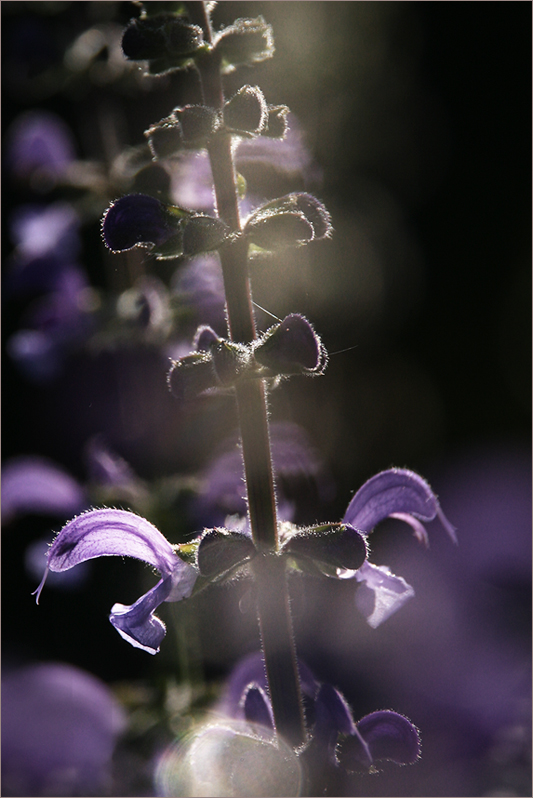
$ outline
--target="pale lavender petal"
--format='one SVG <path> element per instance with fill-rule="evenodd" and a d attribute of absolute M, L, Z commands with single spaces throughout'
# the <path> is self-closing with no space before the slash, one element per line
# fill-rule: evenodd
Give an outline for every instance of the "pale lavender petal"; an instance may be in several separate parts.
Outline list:
<path fill-rule="evenodd" d="M 2 523 L 7 523 L 20 514 L 34 513 L 58 516 L 64 518 L 78 512 L 86 506 L 87 498 L 84 490 L 73 477 L 53 462 L 37 456 L 23 456 L 7 461 L 2 470 L 2 484 L 1 488 L 2 504 Z"/>
<path fill-rule="evenodd" d="M 380 473 L 368 480 L 355 495 L 349 505 L 343 521 L 368 534 L 380 522 L 394 514 L 398 513 L 411 515 L 423 521 L 431 521 L 438 515 L 452 539 L 456 542 L 455 531 L 442 514 L 437 498 L 426 481 L 412 471 L 394 468 Z"/>
<path fill-rule="evenodd" d="M 356 593 L 355 599 L 357 608 L 366 618 L 369 625 L 374 628 L 378 626 L 404 605 L 406 601 L 415 595 L 415 591 L 404 579 L 393 574 L 387 566 L 377 566 L 366 561 L 359 570 L 347 574 L 355 576 L 357 581 L 363 583 Z"/>
<path fill-rule="evenodd" d="M 172 588 L 172 578 L 168 576 L 160 581 L 132 605 L 128 606 L 117 603 L 112 607 L 109 620 L 123 638 L 133 646 L 152 654 L 156 654 L 166 633 L 166 628 L 164 624 L 153 612 L 163 601 L 167 600 Z"/>
<path fill-rule="evenodd" d="M 101 556 L 129 556 L 146 562 L 159 570 L 163 578 L 158 583 L 131 606 L 114 604 L 109 619 L 120 635 L 134 646 L 153 654 L 157 653 L 165 632 L 165 625 L 152 613 L 163 601 L 177 601 L 190 595 L 197 577 L 196 569 L 181 560 L 163 535 L 147 520 L 130 512 L 111 509 L 90 511 L 70 521 L 57 536 L 49 551 L 47 568 L 41 583 L 35 592 L 38 602 L 48 571 L 64 571 L 90 559 Z"/>
<path fill-rule="evenodd" d="M 24 558 L 25 569 L 28 576 L 32 581 L 41 580 L 46 570 L 47 556 L 50 545 L 50 541 L 42 538 L 28 545 L 25 551 Z M 85 585 L 91 570 L 90 563 L 81 563 L 77 568 L 62 572 L 49 572 L 47 578 L 47 586 L 60 589 L 75 590 Z"/>
<path fill-rule="evenodd" d="M 113 509 L 97 509 L 80 515 L 68 522 L 55 539 L 48 554 L 48 567 L 54 571 L 66 570 L 84 561 L 101 556 L 127 556 L 141 560 L 155 567 L 165 576 L 170 575 L 181 562 L 168 541 L 155 526 L 145 519 L 131 512 Z"/>

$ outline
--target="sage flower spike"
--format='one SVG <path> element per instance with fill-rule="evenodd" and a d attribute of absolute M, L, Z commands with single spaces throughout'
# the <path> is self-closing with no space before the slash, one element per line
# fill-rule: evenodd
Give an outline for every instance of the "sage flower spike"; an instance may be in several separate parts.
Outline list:
<path fill-rule="evenodd" d="M 167 539 L 147 520 L 131 512 L 114 509 L 97 509 L 82 514 L 69 521 L 56 537 L 47 554 L 47 567 L 41 583 L 35 592 L 37 604 L 49 570 L 65 571 L 87 560 L 103 556 L 127 556 L 144 561 L 158 570 L 161 575 L 161 580 L 130 607 L 117 603 L 112 607 L 109 620 L 123 638 L 135 647 L 153 654 L 157 653 L 166 632 L 165 624 L 152 613 L 164 601 L 178 601 L 191 595 L 198 573 L 196 569 L 180 559 Z"/>
<path fill-rule="evenodd" d="M 422 522 L 429 522 L 438 517 L 453 542 L 457 544 L 455 530 L 443 514 L 437 498 L 426 481 L 418 475 L 406 469 L 393 468 L 382 472 L 369 479 L 352 498 L 342 522 L 350 525 L 368 535 L 377 524 L 389 517 L 404 521 L 411 526 L 417 539 L 428 546 L 428 536 Z M 354 578 L 362 584 L 356 595 L 356 605 L 366 618 L 369 625 L 375 628 L 401 607 L 414 593 L 414 589 L 401 577 L 394 575 L 387 566 L 378 566 L 365 561 L 357 571 L 345 569 L 336 571 L 339 578 Z"/>

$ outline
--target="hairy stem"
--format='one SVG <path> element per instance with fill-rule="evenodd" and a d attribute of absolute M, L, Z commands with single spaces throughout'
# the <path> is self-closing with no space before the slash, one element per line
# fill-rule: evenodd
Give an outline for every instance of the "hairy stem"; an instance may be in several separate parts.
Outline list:
<path fill-rule="evenodd" d="M 276 556 L 278 545 L 276 506 L 269 433 L 266 390 L 263 380 L 251 380 L 237 386 L 236 391 L 247 491 L 249 515 L 253 539 L 260 552 L 255 569 L 259 623 L 276 731 L 295 747 L 302 745 L 306 737 L 286 574 L 283 560 Z M 229 336 L 235 342 L 250 343 L 256 336 L 256 331 L 248 266 L 248 249 L 246 241 L 240 240 L 220 251 L 225 290 Z M 218 216 L 236 232 L 241 230 L 235 169 L 230 135 L 219 135 L 208 148 L 214 183 Z M 224 100 L 219 59 L 215 51 L 210 51 L 198 63 L 204 102 L 214 108 L 222 109 Z M 192 21 L 202 26 L 206 40 L 212 42 L 212 33 L 205 2 L 192 2 L 187 4 Z"/>

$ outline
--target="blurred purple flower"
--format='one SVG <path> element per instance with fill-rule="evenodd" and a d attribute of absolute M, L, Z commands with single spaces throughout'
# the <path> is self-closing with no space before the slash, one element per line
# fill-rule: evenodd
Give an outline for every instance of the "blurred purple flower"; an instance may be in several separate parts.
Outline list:
<path fill-rule="evenodd" d="M 88 473 L 89 481 L 101 486 L 128 487 L 140 480 L 131 467 L 125 460 L 110 449 L 105 443 L 102 436 L 96 435 L 89 440 L 85 448 L 84 454 Z"/>
<path fill-rule="evenodd" d="M 46 205 L 23 205 L 13 212 L 10 221 L 11 237 L 16 247 L 17 255 L 29 258 L 41 257 L 52 254 L 59 258 L 72 258 L 78 255 L 80 249 L 79 228 L 80 222 L 79 217 L 70 203 L 59 201 Z"/>
<path fill-rule="evenodd" d="M 223 278 L 219 258 L 215 255 L 206 254 L 195 258 L 180 267 L 175 273 L 171 282 L 171 291 L 185 306 L 192 309 L 194 315 L 193 324 L 195 328 L 200 324 L 207 324 L 213 327 L 219 334 L 224 335 L 226 331 L 225 298 Z"/>
<path fill-rule="evenodd" d="M 316 493 L 321 501 L 329 500 L 333 492 L 332 480 L 302 427 L 290 422 L 273 422 L 270 427 L 271 447 L 278 490 L 278 515 L 282 521 L 291 521 L 295 514 L 294 493 L 298 494 L 298 488 L 304 488 L 305 494 Z M 235 437 L 227 440 L 221 451 L 200 476 L 203 486 L 198 497 L 193 500 L 191 507 L 192 514 L 203 526 L 220 526 L 225 524 L 226 517 L 230 515 L 246 516 L 247 511 L 242 454 Z"/>
<path fill-rule="evenodd" d="M 6 169 L 18 178 L 42 181 L 44 177 L 51 181 L 63 174 L 66 168 L 75 158 L 75 147 L 74 138 L 69 127 L 62 118 L 50 111 L 38 110 L 30 110 L 18 116 L 11 125 L 6 134 L 4 154 L 4 162 Z"/>
<path fill-rule="evenodd" d="M 2 794 L 14 796 L 64 796 L 109 794 L 111 786 L 111 763 L 116 740 L 125 727 L 125 716 L 120 706 L 107 686 L 92 675 L 70 665 L 59 663 L 41 663 L 17 669 L 4 668 L 2 679 Z"/>
<path fill-rule="evenodd" d="M 40 585 L 35 592 L 38 601 L 49 570 L 62 572 L 88 560 L 102 556 L 128 556 L 144 561 L 158 570 L 161 575 L 160 581 L 130 607 L 116 603 L 112 608 L 109 620 L 122 637 L 136 647 L 153 654 L 157 653 L 166 632 L 164 623 L 152 613 L 163 601 L 178 601 L 191 595 L 198 574 L 196 569 L 181 560 L 165 537 L 146 519 L 127 511 L 110 509 L 88 511 L 68 522 L 55 539 L 48 553 L 46 570 Z"/>
<path fill-rule="evenodd" d="M 80 249 L 79 227 L 80 223 L 79 217 L 70 204 L 63 202 L 57 202 L 49 205 L 25 205 L 18 208 L 12 215 L 9 222 L 11 239 L 15 245 L 15 250 L 7 263 L 3 286 L 7 296 L 19 296 L 34 295 L 55 289 L 67 271 L 82 271 L 76 262 Z"/>
<path fill-rule="evenodd" d="M 6 343 L 7 352 L 27 378 L 37 381 L 47 381 L 56 377 L 61 370 L 65 359 L 69 352 L 84 342 L 93 329 L 92 306 L 90 298 L 90 290 L 83 272 L 75 267 L 61 270 L 54 290 L 35 300 L 26 313 L 25 326 L 13 334 Z"/>
<path fill-rule="evenodd" d="M 306 719 L 311 739 L 302 755 L 313 769 L 322 769 L 326 763 L 335 767 L 341 766 L 348 770 L 369 770 L 377 760 L 391 760 L 398 764 L 413 764 L 420 756 L 420 742 L 416 727 L 406 718 L 390 710 L 383 710 L 372 713 L 355 723 L 350 708 L 341 693 L 329 684 L 320 684 L 306 665 L 300 660 L 298 664 L 303 699 L 306 705 Z M 215 710 L 219 714 L 249 723 L 255 732 L 263 736 L 269 736 L 273 731 L 272 710 L 268 696 L 264 660 L 259 652 L 248 655 L 236 665 L 227 681 Z M 337 747 L 340 736 L 342 740 L 340 750 Z"/>
<path fill-rule="evenodd" d="M 2 524 L 7 524 L 19 515 L 30 513 L 49 515 L 65 518 L 79 512 L 87 506 L 87 496 L 83 487 L 66 471 L 48 459 L 36 456 L 21 456 L 7 461 L 2 467 L 1 482 L 1 501 Z"/>

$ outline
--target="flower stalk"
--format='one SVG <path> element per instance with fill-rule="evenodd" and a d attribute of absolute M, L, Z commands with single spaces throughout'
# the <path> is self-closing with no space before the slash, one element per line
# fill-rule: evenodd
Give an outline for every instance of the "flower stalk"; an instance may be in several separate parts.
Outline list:
<path fill-rule="evenodd" d="M 255 568 L 258 616 L 276 731 L 296 748 L 306 741 L 305 726 L 284 560 L 277 558 L 278 542 L 275 488 L 269 434 L 266 390 L 264 380 L 252 380 L 236 386 L 236 394 L 247 491 L 248 508 L 253 540 L 257 549 L 265 555 L 258 558 Z M 226 300 L 229 340 L 247 344 L 257 338 L 248 265 L 248 242 L 244 239 L 238 239 L 220 250 Z M 235 233 L 241 232 L 236 176 L 230 134 L 216 137 L 208 146 L 218 215 Z M 221 111 L 224 103 L 219 56 L 215 50 L 207 53 L 197 61 L 205 103 Z M 211 26 L 204 2 L 191 2 L 186 4 L 192 21 L 203 28 L 205 40 L 212 44 Z"/>

